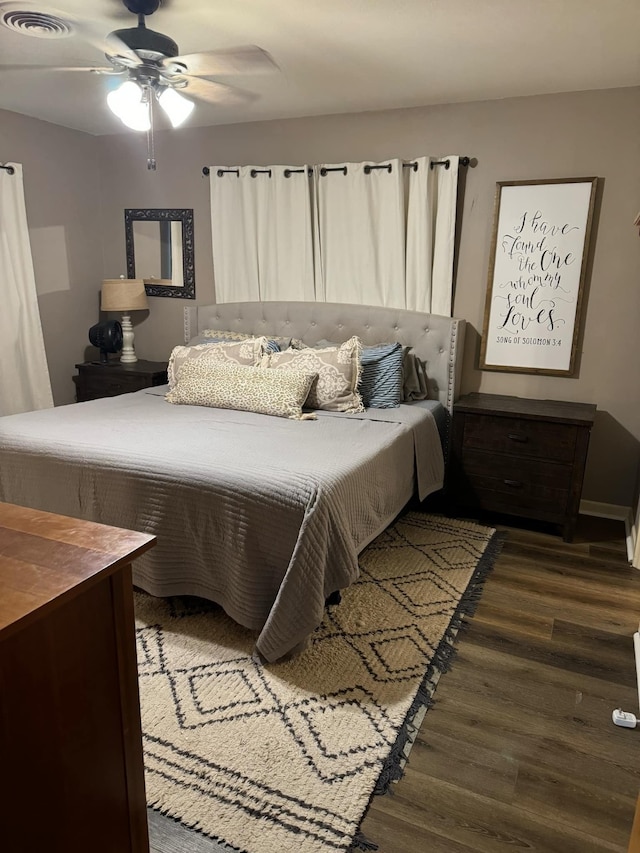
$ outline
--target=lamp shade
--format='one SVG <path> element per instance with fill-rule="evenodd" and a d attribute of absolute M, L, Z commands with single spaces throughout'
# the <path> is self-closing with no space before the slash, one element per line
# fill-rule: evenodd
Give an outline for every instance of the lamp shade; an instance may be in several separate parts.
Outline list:
<path fill-rule="evenodd" d="M 116 279 L 102 281 L 101 300 L 101 311 L 115 311 L 124 312 L 147 309 L 148 303 L 143 279 Z"/>

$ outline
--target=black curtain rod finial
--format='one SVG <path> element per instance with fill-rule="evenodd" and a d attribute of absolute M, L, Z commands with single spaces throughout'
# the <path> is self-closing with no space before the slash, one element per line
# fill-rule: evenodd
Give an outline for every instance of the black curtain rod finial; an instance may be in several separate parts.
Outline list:
<path fill-rule="evenodd" d="M 13 175 L 15 173 L 15 169 L 13 166 L 0 164 L 0 169 L 2 169 L 6 171 L 9 175 Z"/>

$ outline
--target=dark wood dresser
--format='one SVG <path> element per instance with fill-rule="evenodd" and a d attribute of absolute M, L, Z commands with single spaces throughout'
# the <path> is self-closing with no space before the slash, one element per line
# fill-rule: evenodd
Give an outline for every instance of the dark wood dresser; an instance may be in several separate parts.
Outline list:
<path fill-rule="evenodd" d="M 0 848 L 8 853 L 145 853 L 149 850 L 136 656 L 131 561 L 155 543 L 153 536 L 12 505 L 0 502 L 0 762 L 3 781 L 0 809 L 2 820 Z"/>
<path fill-rule="evenodd" d="M 474 393 L 460 398 L 454 406 L 453 427 L 453 446 L 447 490 L 450 501 L 460 510 L 483 510 L 519 516 L 560 525 L 564 541 L 571 541 L 577 519 L 590 432 L 595 418 L 596 406 L 589 404 L 543 400 Z"/>
<path fill-rule="evenodd" d="M 97 362 L 86 362 L 75 365 L 79 374 L 72 377 L 76 387 L 76 400 L 80 402 L 132 392 L 146 388 L 165 384 L 167 380 L 167 362 L 158 362 L 142 360 L 129 364 L 115 361 L 104 364 Z"/>

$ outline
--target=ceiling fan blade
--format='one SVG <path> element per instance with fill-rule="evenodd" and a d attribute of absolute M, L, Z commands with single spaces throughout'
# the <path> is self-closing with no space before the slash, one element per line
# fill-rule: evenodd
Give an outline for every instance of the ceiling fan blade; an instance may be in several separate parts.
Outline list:
<path fill-rule="evenodd" d="M 37 65 L 19 65 L 0 65 L 0 72 L 9 72 L 13 71 L 28 72 L 41 71 L 48 72 L 84 72 L 107 73 L 115 73 L 113 66 L 106 67 L 84 66 L 59 66 Z"/>
<path fill-rule="evenodd" d="M 258 98 L 255 94 L 238 88 L 215 82 L 185 75 L 188 81 L 187 86 L 176 90 L 188 97 L 194 97 L 209 103 L 218 104 L 236 104 L 247 103 Z"/>
<path fill-rule="evenodd" d="M 79 36 L 104 54 L 116 58 L 121 57 L 127 66 L 138 66 L 142 64 L 138 55 L 130 48 L 117 36 L 113 33 L 109 33 L 105 35 L 103 31 L 98 30 L 95 24 L 84 21 L 76 23 L 76 27 Z"/>
<path fill-rule="evenodd" d="M 267 73 L 279 70 L 277 65 L 268 52 L 257 46 L 250 45 L 239 47 L 184 55 L 166 59 L 162 63 L 167 70 L 173 70 L 175 65 L 186 66 L 189 76 L 214 76 L 230 74 L 252 74 Z"/>

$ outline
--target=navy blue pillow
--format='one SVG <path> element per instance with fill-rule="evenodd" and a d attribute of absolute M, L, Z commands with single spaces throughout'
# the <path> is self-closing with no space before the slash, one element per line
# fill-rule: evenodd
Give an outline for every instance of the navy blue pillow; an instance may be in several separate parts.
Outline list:
<path fill-rule="evenodd" d="M 402 400 L 403 378 L 403 349 L 401 344 L 397 342 L 363 347 L 361 354 L 361 375 L 359 389 L 365 407 L 378 408 L 391 408 L 398 407 Z"/>

